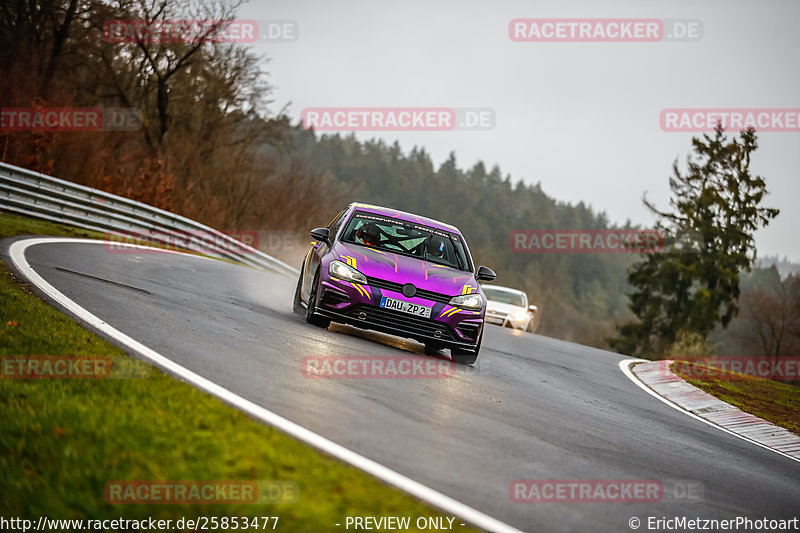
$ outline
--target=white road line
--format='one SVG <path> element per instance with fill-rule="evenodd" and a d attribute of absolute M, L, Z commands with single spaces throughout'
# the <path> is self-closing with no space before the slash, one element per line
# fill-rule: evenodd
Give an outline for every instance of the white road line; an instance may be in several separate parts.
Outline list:
<path fill-rule="evenodd" d="M 624 374 L 639 387 L 649 394 L 679 411 L 705 424 L 709 425 L 729 434 L 800 463 L 800 459 L 764 444 L 758 441 L 741 434 L 691 412 L 656 392 L 640 380 L 631 370 L 631 366 L 637 363 L 648 363 L 652 361 L 636 358 L 619 360 L 619 367 Z M 699 392 L 703 392 L 698 389 Z"/>
<path fill-rule="evenodd" d="M 252 416 L 283 431 L 300 440 L 372 475 L 446 512 L 459 517 L 480 528 L 499 533 L 521 533 L 517 529 L 367 458 L 239 396 L 217 384 L 183 367 L 119 331 L 65 296 L 41 277 L 29 264 L 25 256 L 26 249 L 35 245 L 56 243 L 101 244 L 105 242 L 91 239 L 57 238 L 31 238 L 14 242 L 9 249 L 9 255 L 16 268 L 32 283 L 50 298 L 92 327 L 113 338 L 120 344 L 151 361 L 160 367 Z M 199 256 L 173 251 L 166 251 L 139 245 L 125 244 L 127 246 L 167 253 L 175 253 L 197 258 Z"/>

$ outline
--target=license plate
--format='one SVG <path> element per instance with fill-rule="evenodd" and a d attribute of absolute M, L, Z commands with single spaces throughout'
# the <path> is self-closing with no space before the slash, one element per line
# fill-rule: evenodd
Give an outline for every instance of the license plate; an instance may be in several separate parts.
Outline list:
<path fill-rule="evenodd" d="M 501 324 L 503 323 L 503 319 L 492 317 L 488 317 L 487 316 L 486 321 L 493 324 Z"/>
<path fill-rule="evenodd" d="M 429 318 L 432 312 L 432 307 L 424 306 L 400 300 L 384 297 L 381 298 L 380 307 L 391 309 L 418 316 Z"/>

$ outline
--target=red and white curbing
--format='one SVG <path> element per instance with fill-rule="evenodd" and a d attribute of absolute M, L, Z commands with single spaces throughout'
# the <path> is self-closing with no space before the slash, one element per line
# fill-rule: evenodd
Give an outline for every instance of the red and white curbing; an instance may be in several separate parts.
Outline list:
<path fill-rule="evenodd" d="M 620 362 L 620 368 L 646 390 L 676 408 L 732 434 L 800 462 L 800 436 L 751 414 L 745 412 L 693 386 L 670 370 L 673 360 L 650 361 L 628 359 Z"/>

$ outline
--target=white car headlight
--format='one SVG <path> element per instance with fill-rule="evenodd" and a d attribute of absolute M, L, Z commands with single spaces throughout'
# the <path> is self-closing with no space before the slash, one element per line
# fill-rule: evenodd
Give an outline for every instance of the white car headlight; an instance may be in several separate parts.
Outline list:
<path fill-rule="evenodd" d="M 329 266 L 329 273 L 332 277 L 340 279 L 345 281 L 366 284 L 368 283 L 366 277 L 360 272 L 341 261 L 333 260 Z"/>
<path fill-rule="evenodd" d="M 514 312 L 513 317 L 514 320 L 519 322 L 524 321 L 527 317 L 527 312 L 522 310 L 520 310 Z"/>
<path fill-rule="evenodd" d="M 453 297 L 449 303 L 450 305 L 470 310 L 481 310 L 483 305 L 483 301 L 480 294 L 474 293 L 476 294 L 462 295 Z"/>

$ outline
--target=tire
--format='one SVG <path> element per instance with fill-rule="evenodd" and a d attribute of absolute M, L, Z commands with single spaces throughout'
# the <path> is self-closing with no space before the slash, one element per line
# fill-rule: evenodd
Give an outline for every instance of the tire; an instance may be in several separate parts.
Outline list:
<path fill-rule="evenodd" d="M 529 321 L 525 331 L 529 333 L 534 333 L 534 320 L 532 317 Z"/>
<path fill-rule="evenodd" d="M 296 289 L 293 302 L 293 312 L 299 315 L 304 315 L 305 310 L 302 304 L 301 296 L 301 292 L 303 276 L 303 272 L 305 264 L 301 268 L 301 272 L 299 277 Z"/>
<path fill-rule="evenodd" d="M 482 334 L 474 350 L 468 350 L 455 347 L 451 348 L 451 358 L 455 363 L 465 365 L 474 365 L 478 357 L 480 350 L 482 339 Z"/>
<path fill-rule="evenodd" d="M 315 275 L 309 298 L 305 312 L 305 320 L 310 324 L 318 326 L 326 329 L 330 324 L 330 319 L 320 316 L 316 314 L 316 304 L 319 286 L 319 271 L 317 271 Z"/>

